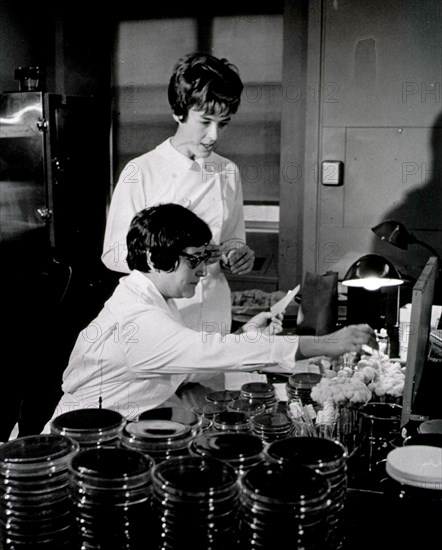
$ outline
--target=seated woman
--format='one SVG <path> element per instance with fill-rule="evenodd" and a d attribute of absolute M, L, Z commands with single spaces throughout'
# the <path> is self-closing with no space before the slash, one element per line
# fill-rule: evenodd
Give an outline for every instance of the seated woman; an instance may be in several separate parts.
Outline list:
<path fill-rule="evenodd" d="M 276 335 L 266 326 L 269 316 L 260 316 L 247 324 L 246 330 L 238 334 L 224 334 L 208 323 L 208 332 L 193 331 L 185 326 L 172 299 L 192 297 L 199 280 L 207 274 L 205 262 L 211 257 L 206 247 L 213 236 L 207 224 L 191 211 L 177 204 L 164 204 L 142 210 L 133 219 L 127 237 L 128 254 L 127 261 L 132 273 L 121 279 L 118 286 L 97 317 L 79 334 L 63 377 L 63 395 L 54 413 L 54 417 L 62 413 L 82 408 L 102 407 L 116 410 L 130 419 L 142 411 L 164 404 L 191 373 L 242 370 L 253 370 L 253 365 L 276 362 L 290 370 L 294 365 L 296 359 L 322 355 L 337 356 L 350 351 L 359 351 L 364 343 L 377 348 L 374 332 L 367 324 L 346 327 L 330 335 L 320 337 L 308 336 L 299 337 Z"/>

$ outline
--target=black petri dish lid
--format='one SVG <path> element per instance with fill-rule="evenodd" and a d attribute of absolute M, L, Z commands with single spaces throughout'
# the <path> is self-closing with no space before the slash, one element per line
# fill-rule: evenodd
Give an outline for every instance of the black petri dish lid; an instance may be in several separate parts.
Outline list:
<path fill-rule="evenodd" d="M 257 413 L 265 411 L 265 403 L 261 402 L 240 397 L 240 398 L 234 400 L 230 402 L 227 406 L 227 411 L 242 412 L 246 412 L 250 416 L 251 413 L 257 414 Z"/>
<path fill-rule="evenodd" d="M 283 428 L 291 426 L 291 421 L 285 413 L 271 412 L 256 414 L 251 420 L 253 426 L 258 426 L 268 428 Z"/>
<path fill-rule="evenodd" d="M 189 438 L 192 434 L 191 427 L 176 421 L 162 420 L 153 420 L 141 420 L 127 423 L 123 431 L 122 438 L 130 437 L 136 440 L 145 441 L 174 441 Z"/>
<path fill-rule="evenodd" d="M 284 462 L 291 462 L 299 464 L 318 466 L 346 458 L 346 450 L 341 444 L 333 440 L 315 437 L 288 437 L 270 443 L 266 450 L 267 455 L 276 460 Z"/>
<path fill-rule="evenodd" d="M 200 421 L 197 414 L 187 409 L 176 407 L 159 407 L 161 408 L 151 409 L 143 412 L 138 416 L 137 420 L 167 420 L 181 423 L 182 424 L 189 425 L 193 427 L 198 425 Z"/>
<path fill-rule="evenodd" d="M 210 433 L 196 437 L 190 444 L 190 449 L 198 454 L 202 456 L 213 457 L 222 460 L 237 459 L 255 456 L 263 452 L 264 445 L 261 439 L 256 435 L 246 433 L 228 432 L 222 433 Z"/>
<path fill-rule="evenodd" d="M 246 395 L 249 397 L 253 396 L 254 397 L 260 397 L 273 396 L 275 393 L 275 389 L 273 385 L 269 383 L 263 382 L 252 382 L 250 383 L 246 383 L 241 386 L 241 395 Z"/>
<path fill-rule="evenodd" d="M 50 427 L 58 431 L 67 430 L 73 433 L 77 431 L 80 433 L 86 431 L 103 431 L 117 428 L 122 425 L 124 421 L 124 417 L 116 411 L 108 409 L 83 409 L 67 412 L 60 415 L 53 419 Z"/>
<path fill-rule="evenodd" d="M 72 459 L 70 466 L 71 470 L 77 474 L 92 477 L 107 479 L 124 479 L 141 475 L 149 471 L 151 465 L 151 461 L 139 451 L 123 448 L 101 447 L 103 448 L 93 448 L 81 451 Z"/>
<path fill-rule="evenodd" d="M 207 394 L 204 398 L 209 402 L 228 402 L 233 400 L 239 398 L 240 394 L 240 391 L 223 390 L 219 391 L 214 391 Z"/>
<path fill-rule="evenodd" d="M 237 480 L 236 470 L 232 466 L 221 461 L 215 458 L 205 457 L 179 457 L 169 459 L 156 465 L 152 471 L 152 482 L 161 485 L 162 489 L 168 492 L 190 498 L 206 498 L 215 494 L 229 490 L 233 490 Z"/>
<path fill-rule="evenodd" d="M 204 416 L 208 418 L 213 418 L 214 415 L 223 412 L 227 409 L 227 403 L 222 402 L 218 403 L 212 402 L 208 402 L 201 405 L 194 407 L 194 412 L 200 416 Z"/>
<path fill-rule="evenodd" d="M 290 376 L 287 382 L 289 386 L 300 389 L 311 389 L 315 385 L 322 379 L 322 375 L 317 373 L 304 372 L 302 373 L 296 373 Z"/>
<path fill-rule="evenodd" d="M 250 419 L 246 413 L 238 411 L 224 411 L 217 414 L 213 417 L 213 421 L 215 425 L 219 424 L 220 425 L 226 425 L 247 424 Z"/>
<path fill-rule="evenodd" d="M 326 498 L 329 493 L 329 485 L 325 477 L 316 473 L 307 466 L 299 465 L 287 465 L 262 463 L 253 467 L 242 476 L 239 481 L 242 488 L 264 502 L 272 503 L 271 502 L 287 504 L 298 504 L 302 502 L 317 500 L 319 498 Z"/>
<path fill-rule="evenodd" d="M 44 434 L 39 435 L 22 437 L 5 443 L 0 446 L 0 465 L 10 466 L 30 464 L 39 464 L 56 460 L 64 457 L 79 449 L 79 444 L 68 437 L 60 435 Z"/>

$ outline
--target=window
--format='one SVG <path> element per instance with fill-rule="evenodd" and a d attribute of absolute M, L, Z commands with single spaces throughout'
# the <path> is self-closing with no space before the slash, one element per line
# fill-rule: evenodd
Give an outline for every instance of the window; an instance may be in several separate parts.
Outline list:
<path fill-rule="evenodd" d="M 240 108 L 219 143 L 217 151 L 235 161 L 239 167 L 243 183 L 246 223 L 249 229 L 277 231 L 279 216 L 280 135 L 282 98 L 281 88 L 282 72 L 283 14 L 249 15 L 217 16 L 211 18 L 208 38 L 213 55 L 225 57 L 238 66 L 244 85 L 244 91 Z M 185 53 L 197 50 L 201 27 L 198 18 L 156 19 L 120 22 L 115 43 L 114 68 L 115 109 L 114 116 L 114 170 L 115 182 L 125 164 L 131 159 L 153 148 L 174 133 L 175 126 L 167 99 L 167 85 L 176 60 Z M 207 30 L 207 17 L 203 23 Z"/>

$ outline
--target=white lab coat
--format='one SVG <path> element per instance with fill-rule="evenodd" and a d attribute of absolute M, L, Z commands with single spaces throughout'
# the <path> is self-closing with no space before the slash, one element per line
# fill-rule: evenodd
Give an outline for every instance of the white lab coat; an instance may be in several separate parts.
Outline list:
<path fill-rule="evenodd" d="M 159 406 L 172 396 L 190 372 L 208 373 L 241 370 L 253 370 L 253 365 L 276 364 L 292 373 L 298 338 L 279 336 L 268 336 L 259 331 L 248 331 L 240 335 L 235 334 L 203 333 L 187 328 L 172 300 L 165 300 L 151 280 L 142 273 L 135 270 L 128 276 L 121 278 L 118 286 L 97 317 L 79 334 L 66 369 L 63 374 L 63 395 L 54 413 L 53 418 L 65 412 L 83 408 L 97 407 L 101 397 L 103 408 L 115 409 L 128 418 L 135 418 L 140 412 Z"/>
<path fill-rule="evenodd" d="M 238 167 L 228 159 L 213 152 L 205 161 L 198 159 L 194 161 L 188 158 L 174 148 L 168 139 L 153 150 L 129 162 L 122 172 L 114 191 L 108 216 L 103 249 L 102 260 L 109 269 L 125 273 L 129 272 L 126 260 L 126 235 L 133 216 L 139 211 L 147 207 L 169 202 L 180 204 L 192 210 L 209 225 L 213 235 L 213 241 L 217 244 L 229 242 L 232 248 L 239 243 L 245 243 L 245 234 L 242 187 Z M 187 326 L 196 330 L 217 330 L 221 332 L 230 332 L 231 320 L 231 301 L 229 285 L 218 263 L 208 266 L 208 275 L 200 281 L 193 298 L 176 300 L 176 304 Z"/>

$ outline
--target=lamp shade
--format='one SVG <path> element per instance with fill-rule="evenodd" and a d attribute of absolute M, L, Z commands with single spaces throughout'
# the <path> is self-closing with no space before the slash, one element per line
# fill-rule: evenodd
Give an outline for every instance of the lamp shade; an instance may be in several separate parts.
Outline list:
<path fill-rule="evenodd" d="M 394 220 L 387 220 L 372 228 L 372 230 L 380 239 L 404 250 L 408 250 L 408 245 L 414 243 L 414 239 L 413 237 L 402 223 Z"/>
<path fill-rule="evenodd" d="M 407 250 L 409 244 L 415 244 L 420 245 L 430 251 L 430 253 L 438 258 L 439 262 L 441 261 L 441 257 L 438 251 L 433 247 L 424 241 L 417 239 L 413 233 L 409 232 L 405 226 L 401 222 L 394 220 L 387 220 L 375 226 L 371 229 L 380 239 L 404 250 Z"/>
<path fill-rule="evenodd" d="M 369 254 L 360 258 L 355 262 L 351 266 L 347 272 L 342 282 L 343 286 L 363 288 L 367 290 L 377 290 L 382 287 L 389 286 L 397 286 L 404 282 L 393 264 L 388 260 L 382 256 L 374 254 Z"/>

